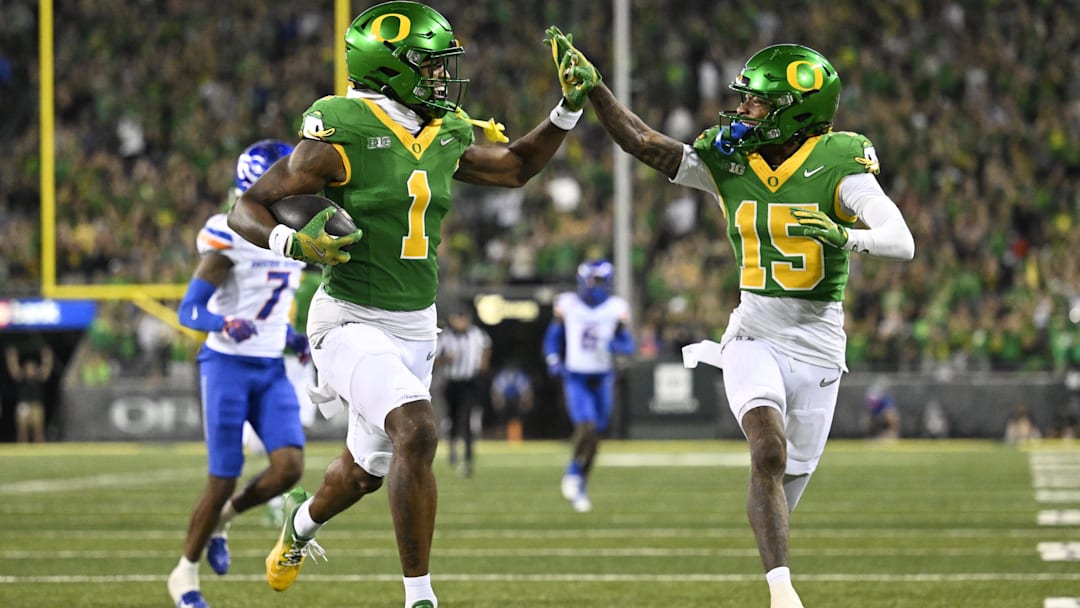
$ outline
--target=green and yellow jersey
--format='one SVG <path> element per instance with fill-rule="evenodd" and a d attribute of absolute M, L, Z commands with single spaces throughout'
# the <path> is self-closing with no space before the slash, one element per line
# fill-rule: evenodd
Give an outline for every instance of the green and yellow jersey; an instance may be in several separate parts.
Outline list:
<path fill-rule="evenodd" d="M 800 207 L 822 211 L 840 225 L 851 227 L 857 219 L 841 207 L 838 184 L 848 175 L 879 171 L 871 142 L 862 135 L 848 132 L 832 132 L 810 138 L 789 158 L 774 170 L 758 154 L 735 151 L 727 155 L 713 145 L 722 128 L 718 126 L 704 132 L 692 146 L 712 178 L 727 225 L 727 234 L 740 268 L 740 289 L 763 296 L 798 298 L 823 301 L 842 301 L 848 277 L 848 251 L 830 246 L 802 235 L 801 228 L 789 212 Z"/>
<path fill-rule="evenodd" d="M 838 223 L 849 228 L 858 219 L 842 200 L 840 184 L 849 175 L 879 172 L 874 146 L 862 135 L 846 132 L 831 132 L 810 138 L 790 157 L 774 170 L 758 153 L 723 152 L 714 145 L 722 127 L 705 130 L 685 156 L 673 182 L 715 193 L 726 220 L 728 237 L 740 270 L 741 303 L 731 314 L 722 341 L 745 337 L 767 341 L 796 359 L 846 371 L 843 299 L 848 276 L 849 251 L 827 245 L 803 235 L 802 228 L 789 212 L 798 207 L 820 210 Z"/>
<path fill-rule="evenodd" d="M 438 283 L 437 249 L 440 242 L 442 221 L 451 206 L 451 182 L 461 156 L 474 140 L 472 125 L 454 114 L 430 121 L 415 135 L 403 128 L 370 98 L 329 96 L 316 101 L 303 115 L 302 137 L 331 143 L 340 155 L 347 174 L 342 182 L 329 185 L 322 193 L 346 209 L 363 232 L 363 239 L 350 250 L 351 261 L 324 269 L 325 292 L 335 298 L 360 305 L 392 311 L 418 311 L 434 304 Z"/>

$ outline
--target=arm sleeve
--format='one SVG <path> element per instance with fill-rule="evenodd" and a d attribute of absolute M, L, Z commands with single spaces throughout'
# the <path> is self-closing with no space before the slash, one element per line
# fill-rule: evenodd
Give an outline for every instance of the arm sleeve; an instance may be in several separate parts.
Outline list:
<path fill-rule="evenodd" d="M 563 348 L 565 337 L 565 331 L 563 323 L 557 320 L 553 320 L 549 325 L 545 333 L 543 340 L 543 353 L 548 364 L 552 363 L 551 357 L 554 357 L 555 362 L 561 361 Z"/>
<path fill-rule="evenodd" d="M 717 190 L 716 185 L 704 162 L 693 148 L 689 145 L 684 144 L 684 152 L 682 161 L 675 176 L 668 181 L 672 183 L 716 194 Z"/>
<path fill-rule="evenodd" d="M 214 285 L 204 279 L 194 278 L 189 284 L 187 290 L 180 303 L 178 311 L 178 320 L 182 326 L 197 330 L 208 332 L 221 331 L 225 323 L 225 318 L 209 311 L 207 307 L 210 298 L 216 289 Z"/>
<path fill-rule="evenodd" d="M 874 175 L 867 173 L 847 176 L 840 184 L 840 201 L 842 206 L 853 215 L 858 216 L 868 229 L 848 229 L 849 240 L 844 247 L 854 252 L 863 253 L 873 256 L 902 261 L 910 260 L 914 257 L 915 247 L 913 237 L 900 210 L 892 200 L 882 189 Z"/>
<path fill-rule="evenodd" d="M 615 333 L 610 345 L 610 349 L 613 354 L 622 355 L 632 355 L 636 348 L 635 342 L 632 334 L 625 323 L 619 322 Z"/>

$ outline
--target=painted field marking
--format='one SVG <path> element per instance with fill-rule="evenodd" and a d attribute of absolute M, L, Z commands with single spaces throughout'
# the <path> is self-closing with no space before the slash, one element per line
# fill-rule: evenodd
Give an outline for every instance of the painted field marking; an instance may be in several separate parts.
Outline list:
<path fill-rule="evenodd" d="M 1067 489 L 1080 488 L 1080 472 L 1073 474 L 1045 473 L 1035 471 L 1032 476 L 1033 486 L 1037 489 Z"/>
<path fill-rule="evenodd" d="M 1076 561 L 1080 560 L 1080 542 L 1042 542 L 1037 544 L 1037 548 L 1043 561 Z"/>
<path fill-rule="evenodd" d="M 439 573 L 439 580 L 461 582 L 617 582 L 632 583 L 641 582 L 674 583 L 698 582 L 703 583 L 734 583 L 757 582 L 761 580 L 761 574 L 717 574 L 695 573 L 656 574 L 489 574 Z M 1080 573 L 983 572 L 971 573 L 863 574 L 843 573 L 831 574 L 800 574 L 799 581 L 833 583 L 842 582 L 865 583 L 960 583 L 983 582 L 1080 582 Z M 125 575 L 82 576 L 0 576 L 0 585 L 15 584 L 101 584 L 165 582 L 166 574 L 131 574 Z M 384 574 L 322 575 L 305 573 L 305 581 L 329 583 L 401 582 L 401 573 Z M 217 580 L 215 584 L 265 582 L 264 574 L 231 575 Z"/>
<path fill-rule="evenodd" d="M 745 539 L 747 532 L 745 526 L 735 525 L 722 528 L 715 527 L 695 529 L 687 528 L 563 528 L 555 530 L 466 528 L 437 532 L 436 537 L 462 539 L 566 539 L 719 538 L 734 538 Z M 5 529 L 6 538 L 10 541 L 17 538 L 73 540 L 116 539 L 150 540 L 177 539 L 177 530 L 146 528 L 119 530 L 81 530 L 42 528 L 22 530 Z M 1046 540 L 1047 531 L 1036 528 L 1020 528 L 1004 530 L 997 528 L 897 529 L 874 530 L 874 537 L 878 539 L 947 538 L 979 539 L 1024 538 Z M 794 534 L 801 539 L 866 539 L 866 531 L 841 528 L 801 529 Z M 340 531 L 326 530 L 320 532 L 320 539 L 337 539 L 345 541 L 360 539 L 392 539 L 392 533 L 388 528 Z"/>
<path fill-rule="evenodd" d="M 662 558 L 707 557 L 728 558 L 758 557 L 757 549 L 685 548 L 644 547 L 583 549 L 497 548 L 486 547 L 478 549 L 446 549 L 438 551 L 440 556 L 470 558 L 483 557 L 568 557 L 637 558 L 641 557 Z M 932 549 L 879 547 L 875 548 L 828 549 L 812 548 L 790 550 L 791 555 L 811 557 L 909 557 L 1021 556 L 1031 554 L 1028 549 L 972 548 L 949 547 Z M 175 555 L 175 549 L 148 550 L 81 550 L 41 551 L 12 549 L 0 551 L 0 560 L 39 560 L 44 561 L 100 559 L 118 560 L 127 559 L 167 559 Z M 385 548 L 335 549 L 334 556 L 354 558 L 394 557 L 398 555 L 396 548 L 388 544 Z M 235 550 L 230 553 L 234 557 L 265 557 L 265 550 Z M 1076 546 L 1075 550 L 1080 557 L 1080 543 L 1069 543 Z M 1058 545 L 1062 543 L 1040 543 L 1040 552 L 1044 545 Z"/>
<path fill-rule="evenodd" d="M 0 483 L 0 494 L 27 494 L 80 491 L 92 489 L 128 487 L 144 485 L 157 485 L 185 479 L 195 479 L 206 475 L 201 470 L 189 469 L 171 469 L 134 473 L 112 474 L 101 474 L 82 477 L 59 479 L 39 479 Z"/>
<path fill-rule="evenodd" d="M 598 466 L 614 467 L 748 467 L 750 463 L 749 453 L 692 453 L 615 453 L 601 454 L 598 458 Z"/>
<path fill-rule="evenodd" d="M 1080 490 L 1051 490 L 1041 489 L 1036 492 L 1036 501 L 1042 503 L 1071 503 L 1076 502 L 1080 503 Z"/>
<path fill-rule="evenodd" d="M 1039 526 L 1075 526 L 1080 525 L 1080 510 L 1069 509 L 1063 510 L 1043 510 L 1038 512 L 1037 521 Z"/>
<path fill-rule="evenodd" d="M 1032 474 L 1032 483 L 1036 491 L 1035 496 L 1037 502 L 1070 504 L 1080 501 L 1080 462 L 1080 454 L 1073 452 L 1068 453 L 1033 453 L 1029 456 Z M 1037 546 L 1040 557 L 1044 562 L 1055 561 L 1080 561 L 1080 542 L 1040 542 Z M 1043 510 L 1038 512 L 1037 517 L 1038 524 L 1044 526 L 1074 526 L 1080 523 L 1080 510 Z M 1049 597 L 1044 600 L 1044 608 L 1080 608 L 1080 598 Z"/>

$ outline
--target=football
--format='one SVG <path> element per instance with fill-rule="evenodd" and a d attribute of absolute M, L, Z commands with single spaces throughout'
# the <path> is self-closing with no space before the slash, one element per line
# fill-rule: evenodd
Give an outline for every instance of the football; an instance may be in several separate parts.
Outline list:
<path fill-rule="evenodd" d="M 328 234 L 335 236 L 343 236 L 353 232 L 358 228 L 349 214 L 339 205 L 330 199 L 314 194 L 288 196 L 275 202 L 269 208 L 270 212 L 278 222 L 296 230 L 301 230 L 316 214 L 330 206 L 335 207 L 338 211 L 326 224 L 325 229 Z M 347 251 L 351 246 L 342 249 Z"/>

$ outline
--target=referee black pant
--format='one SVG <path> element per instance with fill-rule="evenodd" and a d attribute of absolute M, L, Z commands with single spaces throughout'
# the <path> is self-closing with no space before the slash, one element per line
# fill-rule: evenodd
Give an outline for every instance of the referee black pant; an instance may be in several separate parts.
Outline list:
<path fill-rule="evenodd" d="M 458 438 L 464 439 L 464 462 L 471 463 L 473 458 L 473 432 L 471 422 L 471 415 L 474 407 L 480 405 L 481 388 L 479 378 L 456 380 L 447 380 L 444 391 L 448 415 L 450 422 L 449 438 L 451 442 L 451 453 L 453 453 L 453 441 Z"/>

